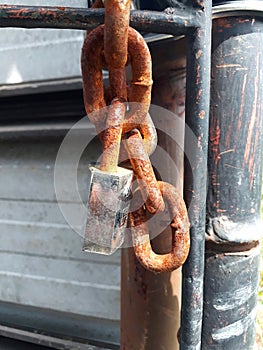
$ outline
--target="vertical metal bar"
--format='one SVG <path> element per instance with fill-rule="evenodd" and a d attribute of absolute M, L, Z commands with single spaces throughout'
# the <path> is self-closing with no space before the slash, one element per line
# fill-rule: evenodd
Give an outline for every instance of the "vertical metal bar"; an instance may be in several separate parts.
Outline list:
<path fill-rule="evenodd" d="M 186 116 L 185 149 L 185 159 L 184 192 L 186 203 L 188 207 L 191 224 L 191 244 L 190 253 L 187 262 L 183 267 L 181 327 L 180 336 L 180 350 L 197 350 L 201 348 L 202 315 L 203 303 L 204 254 L 205 250 L 205 205 L 206 199 L 207 149 L 209 114 L 210 84 L 211 21 L 212 0 L 205 1 L 196 1 L 196 5 L 199 9 L 202 26 L 191 32 L 188 37 L 187 68 Z"/>

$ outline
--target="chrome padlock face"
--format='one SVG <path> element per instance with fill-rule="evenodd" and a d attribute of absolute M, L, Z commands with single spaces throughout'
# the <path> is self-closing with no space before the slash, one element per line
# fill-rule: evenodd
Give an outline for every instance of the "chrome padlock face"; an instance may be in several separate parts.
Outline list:
<path fill-rule="evenodd" d="M 127 224 L 131 192 L 131 184 L 133 176 L 133 171 L 118 166 L 116 172 L 112 173 L 99 170 L 99 168 L 95 166 L 90 167 L 91 174 L 90 191 L 87 210 L 87 217 L 85 229 L 85 237 L 83 250 L 87 252 L 93 252 L 101 254 L 110 255 L 114 253 L 122 244 L 124 240 L 125 229 Z"/>

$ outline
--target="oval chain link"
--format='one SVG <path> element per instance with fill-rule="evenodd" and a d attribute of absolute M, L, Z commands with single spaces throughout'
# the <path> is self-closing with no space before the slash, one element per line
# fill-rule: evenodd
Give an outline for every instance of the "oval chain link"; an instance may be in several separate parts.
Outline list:
<path fill-rule="evenodd" d="M 140 191 L 145 205 L 130 213 L 129 217 L 135 254 L 140 263 L 147 269 L 157 273 L 162 272 L 169 272 L 180 267 L 186 259 L 189 251 L 189 222 L 184 201 L 175 187 L 167 183 L 157 181 L 148 155 L 155 149 L 157 141 L 156 131 L 148 113 L 151 99 L 152 73 L 151 56 L 147 45 L 143 37 L 135 30 L 129 26 L 130 6 L 130 0 L 104 0 L 105 14 L 105 25 L 101 25 L 87 34 L 82 50 L 81 65 L 82 69 L 84 101 L 86 112 L 91 121 L 95 126 L 98 134 L 103 142 L 107 144 L 107 139 L 112 140 L 110 133 L 111 127 L 120 127 L 119 125 L 111 126 L 107 120 L 108 111 L 106 107 L 109 102 L 114 104 L 118 101 L 119 108 L 127 110 L 125 121 L 121 124 L 126 151 L 139 185 Z M 171 252 L 167 254 L 157 254 L 153 252 L 150 241 L 147 222 L 146 209 L 152 214 L 163 211 L 165 207 L 166 202 L 172 217 L 171 225 L 172 233 L 172 245 Z M 127 61 L 131 63 L 132 73 L 132 79 L 130 84 L 127 88 L 125 69 Z M 106 65 L 109 71 L 109 89 L 104 89 L 102 68 Z M 103 0 L 96 0 L 92 8 L 103 7 Z M 121 148 L 120 157 L 121 162 L 126 157 L 125 150 Z M 129 108 L 124 107 L 127 100 Z"/>

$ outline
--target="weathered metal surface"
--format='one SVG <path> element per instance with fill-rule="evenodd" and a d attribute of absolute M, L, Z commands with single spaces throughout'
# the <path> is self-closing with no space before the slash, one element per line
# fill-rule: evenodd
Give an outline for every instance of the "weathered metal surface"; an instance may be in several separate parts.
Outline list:
<path fill-rule="evenodd" d="M 81 47 L 84 37 L 84 31 L 66 30 L 68 31 L 47 29 L 43 30 L 39 29 L 32 31 L 14 28 L 2 28 L 0 31 L 0 40 L 1 44 L 0 51 L 1 62 L 0 81 L 1 90 L 5 89 L 5 85 L 23 84 L 31 82 L 35 88 L 45 81 L 51 87 L 50 83 L 52 80 L 54 85 L 59 85 L 55 88 L 59 91 L 60 79 L 74 79 L 80 75 L 80 68 L 79 64 Z M 77 0 L 73 3 L 69 0 L 57 0 L 55 5 L 67 6 L 71 5 L 76 8 L 88 6 L 86 0 Z M 32 5 L 32 1 L 28 0 L 21 0 L 16 2 L 15 0 L 7 0 L 1 3 L 9 6 L 15 4 Z M 36 0 L 33 5 L 42 6 L 47 6 L 51 2 L 47 0 Z M 21 85 L 15 87 L 21 90 Z"/>
<path fill-rule="evenodd" d="M 201 2 L 196 1 L 194 2 L 190 0 L 140 0 L 140 8 L 143 9 L 148 9 L 150 8 L 154 10 L 162 11 L 168 8 L 171 8 L 180 10 L 185 12 L 193 10 L 193 8 L 196 8 L 201 7 L 202 9 L 202 2 L 200 1 Z"/>
<path fill-rule="evenodd" d="M 180 326 L 181 269 L 168 273 L 155 274 L 147 270 L 140 264 L 135 256 L 133 248 L 122 250 L 122 274 L 121 339 L 122 349 L 136 350 L 169 349 L 179 350 L 177 334 Z M 151 116 L 157 129 L 159 146 L 150 159 L 159 172 L 161 164 L 161 175 L 162 180 L 175 184 L 182 194 L 183 160 L 183 152 L 180 145 L 183 145 L 184 123 L 179 121 L 184 119 L 185 81 L 185 73 L 177 75 L 178 72 L 185 70 L 185 41 L 168 40 L 149 44 L 153 63 L 153 75 L 154 81 L 152 99 Z M 171 248 L 171 233 L 170 228 L 151 241 L 154 251 L 161 254 L 169 252 Z M 149 229 L 156 229 L 155 221 Z"/>
<path fill-rule="evenodd" d="M 85 40 L 82 51 L 82 67 L 84 94 L 85 109 L 91 121 L 96 125 L 98 132 L 103 131 L 103 125 L 105 118 L 105 109 L 106 103 L 104 93 L 102 75 L 102 56 L 104 32 L 104 26 L 100 26 L 90 33 Z M 132 81 L 129 90 L 129 102 L 133 102 L 127 119 L 123 126 L 123 132 L 129 131 L 138 125 L 140 127 L 147 115 L 150 103 L 150 98 L 152 82 L 151 69 L 151 61 L 149 51 L 143 37 L 133 29 L 129 27 L 128 51 L 132 58 Z"/>
<path fill-rule="evenodd" d="M 213 31 L 212 75 L 211 96 L 211 114 L 209 148 L 209 186 L 207 208 L 208 223 L 207 232 L 207 239 L 220 242 L 247 242 L 260 239 L 262 232 L 260 217 L 262 153 L 262 121 L 263 99 L 263 29 L 262 20 L 254 17 L 233 17 L 214 20 Z"/>
<path fill-rule="evenodd" d="M 111 102 L 111 104 L 108 108 L 105 129 L 103 136 L 103 152 L 101 157 L 100 166 L 100 170 L 107 172 L 116 172 L 118 167 L 119 156 L 121 140 L 122 136 L 122 126 L 124 121 L 126 110 L 126 104 L 124 104 L 124 101 L 116 98 Z"/>
<path fill-rule="evenodd" d="M 127 224 L 130 199 L 130 189 L 133 176 L 132 171 L 120 167 L 119 166 L 115 172 L 102 171 L 92 166 L 91 170 L 90 193 L 88 202 L 85 232 L 85 239 L 83 249 L 83 251 L 109 255 L 114 253 L 124 242 L 125 229 Z"/>
<path fill-rule="evenodd" d="M 0 27 L 13 27 L 36 28 L 54 28 L 77 29 L 93 29 L 104 22 L 104 9 L 78 9 L 66 7 L 38 7 L 12 6 L 0 5 Z M 169 12 L 139 11 L 135 10 L 131 12 L 130 25 L 136 29 L 149 32 L 175 34 L 173 35 L 186 33 L 189 28 L 196 27 L 200 25 L 199 13 L 195 11 L 189 11 L 187 14 L 183 11 L 172 10 Z"/>
<path fill-rule="evenodd" d="M 133 243 L 135 254 L 140 263 L 147 269 L 156 273 L 172 272 L 182 266 L 188 256 L 190 243 L 189 228 L 189 222 L 186 207 L 183 199 L 175 187 L 167 183 L 159 181 L 158 183 L 161 193 L 171 215 L 171 221 L 170 225 L 172 233 L 171 236 L 171 251 L 166 254 L 156 254 L 153 250 L 151 246 L 146 214 L 145 208 L 141 207 L 130 214 L 130 221 L 132 232 Z M 134 203 L 138 205 L 135 198 Z"/>
<path fill-rule="evenodd" d="M 222 252 L 220 247 L 213 246 L 209 245 L 206 254 L 206 259 L 205 278 L 204 283 L 205 287 L 203 329 L 202 336 L 202 349 L 207 350 L 227 350 L 240 349 L 253 350 L 255 338 L 255 322 L 257 307 L 257 289 L 259 281 L 258 269 L 260 260 L 260 247 L 257 242 L 256 247 L 250 249 L 247 247 L 240 247 L 236 246 L 235 249 L 240 251 L 233 252 L 233 248 L 229 247 L 229 251 Z"/>
<path fill-rule="evenodd" d="M 210 67 L 211 37 L 211 19 L 212 1 L 196 1 L 194 5 L 203 7 L 202 17 L 202 26 L 191 33 L 188 37 L 186 91 L 186 126 L 191 129 L 195 136 L 192 140 L 188 137 L 188 133 L 186 128 L 185 141 L 185 155 L 191 155 L 192 160 L 191 164 L 185 156 L 184 195 L 191 225 L 190 237 L 191 235 L 190 252 L 188 258 L 183 267 L 183 283 L 181 324 L 180 339 L 180 350 L 197 350 L 201 348 L 202 317 L 203 301 L 203 285 L 204 263 L 205 239 L 205 207 L 207 187 L 206 186 L 207 145 L 208 135 L 210 87 Z"/>
<path fill-rule="evenodd" d="M 0 339 L 2 350 L 12 350 L 16 349 L 23 350 L 42 350 L 53 349 L 68 350 L 72 349 L 77 350 L 106 350 L 110 348 L 102 346 L 95 346 L 57 337 L 53 337 L 41 334 L 13 328 L 0 325 Z"/>
<path fill-rule="evenodd" d="M 1 64 L 2 68 L 0 72 L 0 85 L 10 85 L 31 82 L 36 87 L 40 81 L 46 81 L 50 80 L 59 84 L 59 79 L 72 79 L 80 76 L 80 68 L 79 64 L 80 58 L 80 52 L 84 37 L 84 32 L 71 30 L 67 31 L 46 29 L 46 30 L 36 29 L 32 31 L 21 29 L 1 28 L 0 33 L 0 37 L 1 45 L 0 50 Z"/>
<path fill-rule="evenodd" d="M 122 268 L 122 279 L 121 312 L 121 350 L 148 350 L 164 348 L 169 349 L 178 349 L 177 332 L 179 327 L 180 291 L 180 270 L 177 270 L 172 273 L 155 274 L 145 269 L 139 262 L 135 256 L 133 248 L 127 248 L 123 250 L 122 261 L 122 265 L 126 269 Z"/>
<path fill-rule="evenodd" d="M 139 131 L 136 129 L 126 135 L 125 145 L 129 158 L 129 159 L 138 183 L 138 185 L 142 194 L 143 200 L 148 211 L 153 214 L 157 212 L 162 212 L 165 207 L 164 201 L 158 184 L 155 176 L 153 168 L 148 155 L 144 147 L 143 140 L 141 135 Z"/>
<path fill-rule="evenodd" d="M 96 43 L 95 47 L 86 44 L 86 55 L 82 55 L 82 64 L 85 106 L 87 113 L 89 109 L 96 111 L 98 108 L 98 118 L 95 123 L 97 127 L 105 125 L 102 138 L 103 148 L 99 169 L 92 168 L 89 199 L 87 207 L 87 216 L 85 232 L 85 238 L 83 250 L 103 254 L 113 254 L 123 243 L 128 217 L 130 190 L 133 175 L 132 171 L 118 167 L 122 130 L 126 112 L 126 99 L 127 101 L 125 68 L 128 54 L 128 36 L 130 5 L 130 0 L 123 3 L 117 1 L 105 2 L 106 14 L 105 25 L 87 34 L 88 43 Z M 102 55 L 104 56 L 109 73 L 110 92 L 112 96 L 107 111 L 101 113 L 96 104 L 90 106 L 87 100 L 96 101 L 97 89 L 100 85 L 101 103 L 105 105 L 104 91 L 102 83 Z M 100 61 L 92 72 L 87 71 L 86 67 L 91 65 L 96 58 Z M 94 73 L 94 86 L 92 90 L 87 79 Z M 87 60 L 91 61 L 90 65 L 86 64 Z M 93 49 L 91 56 L 89 47 Z M 98 44 L 98 40 L 104 41 Z"/>
<path fill-rule="evenodd" d="M 118 322 L 104 319 L 98 319 L 91 317 L 82 316 L 75 314 L 69 314 L 52 310 L 31 307 L 10 303 L 5 303 L 1 302 L 0 305 L 1 314 L 0 315 L 1 325 L 9 327 L 11 326 L 19 330 L 22 329 L 32 334 L 32 337 L 39 332 L 51 336 L 67 339 L 71 339 L 78 342 L 83 340 L 84 342 L 101 345 L 106 344 L 113 349 L 118 349 L 118 342 L 119 326 Z M 32 333 L 34 329 L 36 333 Z"/>
<path fill-rule="evenodd" d="M 108 66 L 109 70 L 118 68 L 124 68 L 126 64 L 128 56 L 128 32 L 130 13 L 130 4 L 131 0 L 126 0 L 122 1 L 116 0 L 106 0 L 104 4 L 105 8 L 105 22 L 104 45 L 104 54 L 106 62 Z"/>
<path fill-rule="evenodd" d="M 206 257 L 204 314 L 202 343 L 204 349 L 231 349 L 236 348 L 253 350 L 254 346 L 254 335 L 259 265 L 259 254 L 258 241 L 262 234 L 262 225 L 260 221 L 260 212 L 262 169 L 262 120 L 263 98 L 263 32 L 262 17 L 244 16 L 241 12 L 239 16 L 219 18 L 213 21 L 212 74 L 208 170 L 209 182 L 207 200 L 207 231 L 208 249 Z"/>
<path fill-rule="evenodd" d="M 86 339 L 87 334 L 94 339 L 94 334 L 102 340 L 118 343 L 119 299 L 120 279 L 119 254 L 109 257 L 102 256 L 98 259 L 94 255 L 82 253 L 81 249 L 83 238 L 70 228 L 58 207 L 54 186 L 54 165 L 57 152 L 66 131 L 62 134 L 56 130 L 51 132 L 39 130 L 28 133 L 24 130 L 17 132 L 1 133 L 0 205 L 1 217 L 0 222 L 1 232 L 0 236 L 1 286 L 0 300 L 1 322 L 16 323 L 17 327 L 26 325 L 30 317 L 21 318 L 23 307 L 31 307 L 36 311 L 28 313 L 35 316 L 30 319 L 30 329 L 39 327 L 48 332 L 60 327 L 60 334 L 63 334 L 63 327 L 68 336 L 70 329 L 79 337 Z M 87 164 L 99 157 L 99 143 L 94 143 L 81 160 L 78 171 L 79 189 L 85 201 L 87 198 Z M 64 189 L 62 200 L 65 210 L 79 215 L 84 205 L 73 195 L 69 177 L 61 175 L 61 183 Z M 70 174 L 72 158 L 69 154 L 61 170 L 61 174 Z M 59 313 L 55 326 L 50 327 L 52 314 Z M 86 139 L 89 131 L 85 130 L 81 136 L 79 130 L 77 138 L 82 137 Z M 41 320 L 41 314 L 48 310 L 51 314 Z M 9 303 L 9 307 L 3 308 L 3 302 Z M 82 320 L 84 327 L 80 326 L 77 320 Z M 85 323 L 90 317 L 93 322 Z M 113 323 L 108 329 L 107 322 Z M 80 106 L 83 101 L 79 98 Z M 12 314 L 7 317 L 8 311 Z M 74 316 L 75 320 L 70 319 Z"/>
<path fill-rule="evenodd" d="M 96 252 L 102 254 L 113 254 L 123 244 L 126 225 L 127 225 L 129 207 L 130 189 L 134 173 L 130 170 L 118 167 L 120 145 L 122 134 L 122 124 L 125 116 L 126 106 L 123 102 L 115 98 L 108 109 L 105 128 L 103 135 L 103 152 L 101 157 L 101 161 L 98 167 L 91 167 L 90 193 L 87 208 L 87 215 L 85 231 L 85 239 L 83 249 L 85 251 Z"/>

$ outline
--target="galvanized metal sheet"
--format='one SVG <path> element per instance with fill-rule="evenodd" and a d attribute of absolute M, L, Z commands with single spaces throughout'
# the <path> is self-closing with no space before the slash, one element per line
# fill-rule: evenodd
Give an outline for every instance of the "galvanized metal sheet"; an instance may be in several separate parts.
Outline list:
<path fill-rule="evenodd" d="M 54 182 L 54 165 L 61 138 L 44 136 L 38 129 L 36 136 L 19 133 L 15 137 L 10 132 L 8 137 L 2 136 L 0 144 L 0 271 L 0 301 L 29 306 L 83 316 L 111 320 L 119 320 L 119 290 L 120 280 L 119 253 L 109 257 L 100 257 L 82 252 L 83 238 L 71 228 L 61 212 L 57 203 Z M 96 159 L 98 151 L 96 142 L 81 159 L 78 174 L 79 189 L 84 200 L 88 195 L 88 165 L 89 161 Z M 79 198 L 74 198 L 65 176 L 61 176 L 62 188 L 66 187 L 62 197 L 65 210 L 77 213 L 82 205 Z M 70 169 L 70 157 L 66 157 L 61 169 L 61 174 L 67 174 L 67 169 Z"/>

